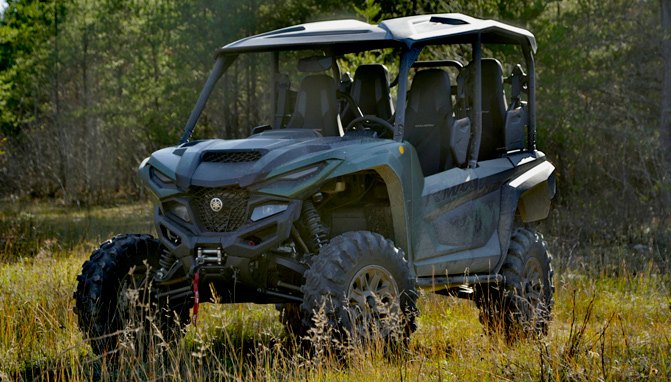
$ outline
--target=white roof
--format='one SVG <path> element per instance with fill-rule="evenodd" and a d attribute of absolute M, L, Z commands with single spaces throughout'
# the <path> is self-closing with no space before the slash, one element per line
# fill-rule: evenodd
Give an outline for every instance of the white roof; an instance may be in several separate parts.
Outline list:
<path fill-rule="evenodd" d="M 228 44 L 218 51 L 223 54 L 250 51 L 292 49 L 305 49 L 321 47 L 330 47 L 337 52 L 345 52 L 387 47 L 402 46 L 410 47 L 430 43 L 471 43 L 479 33 L 483 43 L 509 43 L 527 45 L 535 52 L 537 47 L 535 37 L 527 30 L 492 20 L 483 20 L 456 13 L 413 16 L 384 20 L 378 26 L 355 20 L 339 20 L 308 23 L 280 29 L 245 38 Z"/>

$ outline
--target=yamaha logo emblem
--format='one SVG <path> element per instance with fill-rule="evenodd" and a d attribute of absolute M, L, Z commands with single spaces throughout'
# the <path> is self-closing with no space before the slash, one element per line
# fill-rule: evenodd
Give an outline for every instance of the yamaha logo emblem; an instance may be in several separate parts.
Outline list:
<path fill-rule="evenodd" d="M 221 210 L 223 207 L 223 203 L 221 199 L 216 197 L 210 200 L 210 207 L 212 211 L 217 212 L 221 211 Z"/>

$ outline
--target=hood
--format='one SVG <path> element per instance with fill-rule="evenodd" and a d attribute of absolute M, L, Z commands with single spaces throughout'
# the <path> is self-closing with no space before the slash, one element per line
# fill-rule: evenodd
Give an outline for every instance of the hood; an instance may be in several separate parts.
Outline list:
<path fill-rule="evenodd" d="M 186 190 L 191 186 L 206 187 L 224 187 L 234 185 L 245 187 L 264 180 L 272 171 L 273 175 L 303 167 L 310 164 L 332 159 L 343 159 L 347 153 L 347 147 L 353 144 L 361 145 L 363 140 L 373 144 L 384 140 L 369 138 L 322 137 L 310 130 L 302 129 L 285 129 L 281 130 L 270 130 L 241 140 L 225 140 L 217 139 L 188 142 L 179 146 L 167 148 L 154 152 L 147 163 L 168 177 L 175 180 L 176 185 L 179 189 Z"/>

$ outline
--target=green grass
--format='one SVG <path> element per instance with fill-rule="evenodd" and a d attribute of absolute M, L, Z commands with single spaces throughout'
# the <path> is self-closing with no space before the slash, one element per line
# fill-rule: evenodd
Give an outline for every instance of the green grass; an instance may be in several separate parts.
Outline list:
<path fill-rule="evenodd" d="M 81 210 L 32 204 L 25 207 L 5 206 L 0 219 L 0 235 L 5 241 L 4 262 L 0 263 L 0 381 L 29 380 L 69 381 L 108 380 L 176 380 L 301 381 L 416 381 L 547 380 L 580 381 L 671 380 L 671 292 L 669 275 L 659 271 L 651 260 L 641 266 L 627 268 L 628 248 L 618 249 L 624 262 L 618 273 L 585 271 L 585 267 L 559 266 L 555 280 L 556 290 L 553 320 L 547 337 L 520 341 L 510 346 L 502 338 L 485 336 L 475 306 L 471 301 L 423 293 L 419 301 L 420 312 L 419 327 L 405 353 L 390 355 L 376 349 L 351 348 L 344 360 L 323 349 L 311 355 L 299 350 L 291 337 L 284 334 L 274 307 L 248 304 L 202 306 L 198 328 L 190 326 L 180 344 L 159 351 L 160 357 L 142 360 L 132 349 L 121 350 L 122 371 L 112 371 L 103 359 L 95 356 L 77 328 L 72 296 L 80 266 L 98 242 L 115 233 L 151 230 L 149 205 L 135 205 Z M 31 229 L 23 228 L 7 233 L 12 214 L 23 214 L 23 224 L 32 224 Z M 34 248 L 30 251 L 14 251 L 17 232 L 34 235 L 20 248 Z M 554 251 L 558 265 L 566 254 Z"/>
<path fill-rule="evenodd" d="M 116 234 L 128 232 L 153 232 L 152 218 L 153 210 L 150 203 L 142 203 L 105 207 L 66 207 L 57 203 L 14 201 L 0 201 L 0 262 L 11 262 L 23 258 L 63 255 L 69 257 L 77 246 L 85 245 L 90 248 Z"/>

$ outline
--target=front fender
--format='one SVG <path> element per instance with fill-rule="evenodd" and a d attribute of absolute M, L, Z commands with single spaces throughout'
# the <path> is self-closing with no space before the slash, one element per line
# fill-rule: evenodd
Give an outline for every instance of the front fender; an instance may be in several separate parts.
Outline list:
<path fill-rule="evenodd" d="M 379 144 L 373 147 L 352 147 L 348 154 L 350 159 L 346 161 L 330 175 L 330 179 L 366 171 L 373 171 L 380 175 L 386 185 L 390 201 L 395 244 L 404 250 L 409 261 L 413 261 L 411 226 L 413 226 L 412 222 L 422 214 L 418 207 L 413 208 L 413 204 L 418 206 L 424 184 L 424 179 L 421 168 L 415 149 L 407 142 L 397 142 L 386 139 L 383 144 Z M 407 213 L 414 211 L 417 216 Z"/>

